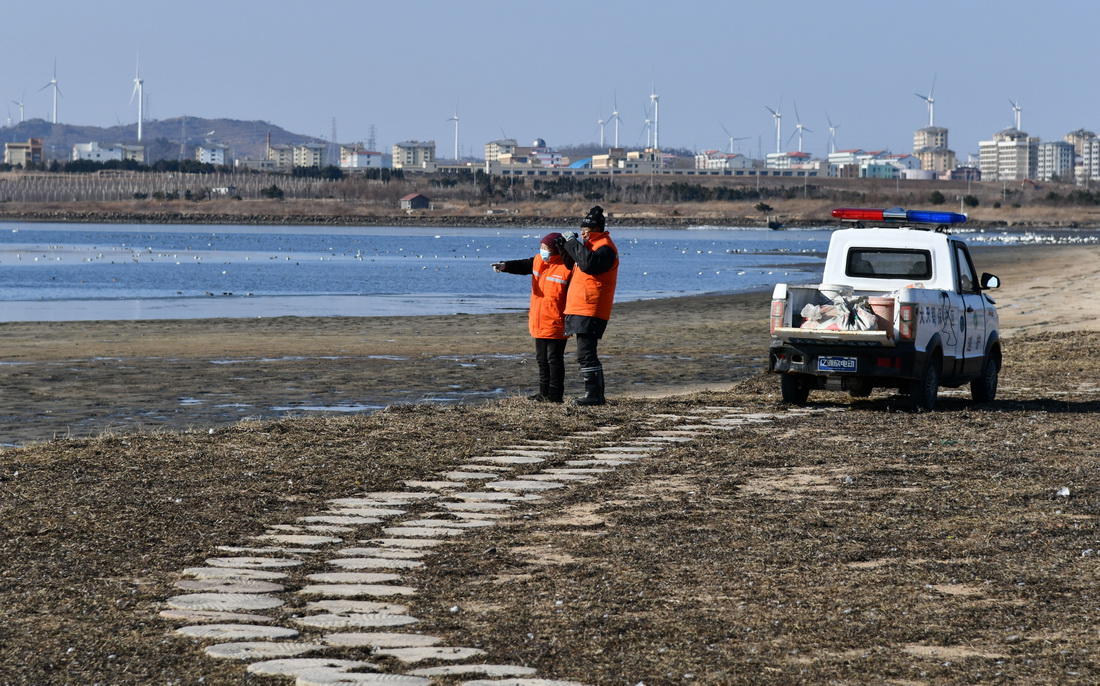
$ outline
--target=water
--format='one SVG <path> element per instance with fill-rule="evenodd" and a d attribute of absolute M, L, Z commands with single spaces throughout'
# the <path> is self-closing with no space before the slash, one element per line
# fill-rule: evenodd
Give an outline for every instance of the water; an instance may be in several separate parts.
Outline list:
<path fill-rule="evenodd" d="M 362 316 L 479 313 L 527 308 L 529 279 L 492 272 L 491 262 L 532 256 L 546 230 L 370 227 L 199 226 L 27 224 L 0 224 L 0 321 L 134 320 L 223 317 L 324 316 Z M 827 229 L 773 231 L 760 229 L 699 227 L 691 229 L 611 229 L 621 256 L 617 301 L 769 289 L 775 282 L 810 282 L 818 280 L 831 232 Z M 1095 234 L 1053 230 L 1040 232 L 982 231 L 968 234 L 969 242 L 982 245 L 1095 242 Z"/>
<path fill-rule="evenodd" d="M 52 321 L 228 317 L 315 316 L 359 316 L 478 313 L 527 308 L 529 278 L 493 272 L 491 262 L 533 256 L 544 230 L 301 227 L 6 224 L 0 231 L 0 321 Z M 789 231 L 703 228 L 688 230 L 647 229 L 611 230 L 622 259 L 616 301 L 764 289 L 779 281 L 810 281 L 819 273 L 830 233 L 824 230 Z"/>

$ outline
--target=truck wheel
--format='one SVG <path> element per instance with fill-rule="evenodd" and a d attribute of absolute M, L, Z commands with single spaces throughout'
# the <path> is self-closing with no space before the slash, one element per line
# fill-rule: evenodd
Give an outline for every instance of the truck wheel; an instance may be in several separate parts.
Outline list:
<path fill-rule="evenodd" d="M 851 386 L 848 391 L 851 396 L 855 398 L 865 398 L 871 396 L 874 388 L 871 383 L 865 380 L 860 380 Z"/>
<path fill-rule="evenodd" d="M 804 405 L 807 401 L 808 396 L 810 389 L 808 381 L 804 376 L 793 374 L 783 374 L 781 377 L 781 393 L 783 402 L 795 405 Z"/>
<path fill-rule="evenodd" d="M 981 403 L 992 402 L 995 398 L 998 385 L 999 372 L 1001 364 L 1000 354 L 992 351 L 986 358 L 980 376 L 971 381 L 970 388 L 973 401 Z"/>
<path fill-rule="evenodd" d="M 941 355 L 934 355 L 928 362 L 920 379 L 911 380 L 909 388 L 909 395 L 914 410 L 918 412 L 933 411 L 937 399 L 940 376 L 941 360 Z"/>

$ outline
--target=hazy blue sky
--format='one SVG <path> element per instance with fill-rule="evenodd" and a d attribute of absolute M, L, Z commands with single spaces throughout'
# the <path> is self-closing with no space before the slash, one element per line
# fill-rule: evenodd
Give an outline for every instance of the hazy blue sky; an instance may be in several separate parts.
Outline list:
<path fill-rule="evenodd" d="M 911 151 L 913 130 L 927 124 L 927 105 L 913 93 L 927 94 L 935 78 L 935 121 L 950 130 L 950 144 L 962 161 L 993 133 L 1012 124 L 1012 99 L 1022 106 L 1022 129 L 1047 141 L 1079 127 L 1100 131 L 1100 90 L 1096 87 L 1098 55 L 1094 34 L 1100 23 L 1100 3 L 1092 1 L 891 0 L 777 1 L 614 0 L 334 1 L 208 1 L 54 0 L 50 3 L 6 2 L 0 26 L 0 94 L 17 122 L 20 110 L 10 101 L 24 99 L 26 118 L 51 118 L 50 79 L 56 57 L 60 122 L 106 126 L 137 121 L 137 106 L 129 104 L 138 52 L 148 101 L 147 120 L 187 115 L 267 120 L 294 132 L 329 138 L 335 116 L 339 141 L 366 140 L 373 123 L 380 148 L 405 139 L 437 140 L 439 157 L 452 155 L 456 105 L 464 154 L 482 155 L 484 142 L 507 135 L 525 143 L 538 136 L 555 145 L 598 141 L 597 119 L 609 119 L 617 98 L 622 146 L 639 146 L 652 87 L 660 96 L 661 147 L 726 148 L 725 124 L 744 153 L 775 150 L 774 119 L 764 107 L 781 105 L 784 150 L 797 150 L 795 105 L 805 128 L 804 149 L 818 156 L 827 152 L 827 114 L 837 126 L 838 147 Z M 612 142 L 615 127 L 607 125 L 606 140 Z"/>

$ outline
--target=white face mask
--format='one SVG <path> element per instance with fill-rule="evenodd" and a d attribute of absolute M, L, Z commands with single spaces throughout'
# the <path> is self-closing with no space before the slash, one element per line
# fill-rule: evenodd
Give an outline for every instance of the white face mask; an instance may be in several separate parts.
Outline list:
<path fill-rule="evenodd" d="M 550 258 L 550 250 L 546 248 L 540 248 L 540 256 L 544 261 L 548 261 Z"/>

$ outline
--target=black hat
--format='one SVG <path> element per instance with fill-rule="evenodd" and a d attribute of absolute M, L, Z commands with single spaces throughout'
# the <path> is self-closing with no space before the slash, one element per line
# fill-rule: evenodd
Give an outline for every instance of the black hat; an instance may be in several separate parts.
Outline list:
<path fill-rule="evenodd" d="M 599 206 L 593 206 L 581 222 L 581 227 L 594 229 L 599 231 L 603 231 L 605 227 L 605 218 L 603 212 L 603 208 Z"/>

